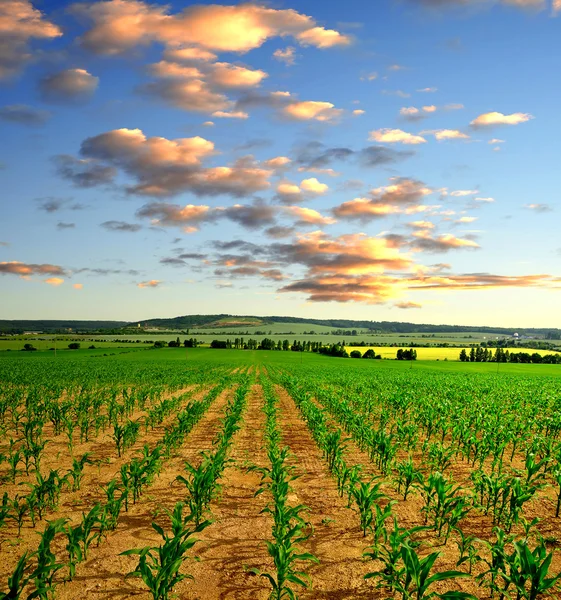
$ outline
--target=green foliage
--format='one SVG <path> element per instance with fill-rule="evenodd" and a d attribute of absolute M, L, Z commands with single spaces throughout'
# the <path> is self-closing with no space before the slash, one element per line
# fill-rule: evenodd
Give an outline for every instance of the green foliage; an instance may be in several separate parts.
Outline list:
<path fill-rule="evenodd" d="M 168 513 L 172 523 L 172 529 L 170 534 L 166 533 L 162 527 L 153 521 L 152 528 L 162 537 L 163 543 L 158 546 L 149 546 L 139 549 L 133 549 L 125 551 L 120 555 L 138 555 L 139 559 L 137 566 L 127 577 L 140 577 L 152 595 L 153 600 L 168 600 L 170 593 L 175 585 L 181 581 L 192 576 L 180 573 L 180 569 L 186 558 L 187 552 L 194 546 L 197 541 L 193 536 L 211 524 L 208 520 L 193 526 L 190 525 L 194 515 L 183 516 L 184 503 L 176 503 L 173 513 Z"/>

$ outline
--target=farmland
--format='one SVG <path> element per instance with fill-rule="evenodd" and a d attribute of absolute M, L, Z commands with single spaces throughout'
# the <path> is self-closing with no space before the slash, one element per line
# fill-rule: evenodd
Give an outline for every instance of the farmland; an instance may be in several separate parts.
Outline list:
<path fill-rule="evenodd" d="M 457 361 L 460 352 L 463 349 L 469 352 L 469 347 L 462 348 L 450 347 L 443 348 L 439 347 L 422 347 L 416 349 L 418 360 L 428 361 L 432 360 L 447 361 Z M 372 347 L 375 353 L 385 359 L 394 359 L 398 349 L 406 350 L 408 346 L 391 347 L 381 346 L 379 347 Z M 516 348 L 508 348 L 509 353 L 532 352 L 536 352 L 543 356 L 554 352 L 547 350 L 529 350 L 526 348 L 518 347 Z M 362 346 L 345 346 L 347 352 L 358 351 L 363 353 L 368 349 Z"/>
<path fill-rule="evenodd" d="M 279 598 L 290 589 L 301 598 L 428 598 L 433 591 L 452 597 L 486 598 L 504 592 L 513 598 L 538 598 L 546 591 L 558 595 L 553 578 L 561 571 L 559 501 L 561 494 L 561 381 L 559 365 L 460 363 L 451 358 L 414 363 L 339 359 L 309 353 L 166 348 L 156 351 L 136 346 L 129 349 L 100 349 L 37 353 L 3 352 L 0 356 L 1 503 L 0 508 L 0 590 L 11 597 L 74 598 L 90 593 L 99 598 L 255 598 Z M 424 592 L 419 579 L 423 567 L 432 575 Z"/>

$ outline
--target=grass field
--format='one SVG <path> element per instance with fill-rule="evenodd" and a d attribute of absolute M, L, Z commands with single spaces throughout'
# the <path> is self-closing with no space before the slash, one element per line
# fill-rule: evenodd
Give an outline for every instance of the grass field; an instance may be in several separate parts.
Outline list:
<path fill-rule="evenodd" d="M 188 600 L 271 597 L 271 583 L 253 570 L 266 573 L 277 583 L 280 572 L 307 574 L 280 582 L 302 599 L 327 598 L 351 599 L 416 598 L 409 583 L 416 562 L 436 559 L 431 574 L 459 571 L 462 577 L 435 579 L 427 592 L 463 592 L 463 597 L 484 598 L 509 590 L 511 597 L 531 597 L 531 565 L 518 558 L 527 548 L 532 560 L 550 560 L 549 577 L 561 573 L 561 528 L 556 513 L 561 464 L 561 366 L 458 362 L 454 360 L 382 361 L 331 358 L 311 353 L 168 348 L 152 349 L 135 345 L 125 348 L 30 353 L 0 352 L 0 549 L 0 593 L 8 591 L 8 581 L 20 560 L 22 580 L 12 579 L 12 597 L 43 593 L 45 598 L 68 600 L 87 595 L 109 599 L 165 597 L 169 593 Z M 161 558 L 171 571 L 149 562 L 142 566 L 135 548 L 154 557 L 160 544 L 166 549 Z M 275 552 L 292 544 L 303 560 L 280 559 Z M 492 576 L 487 563 L 501 551 L 504 561 Z M 150 576 L 160 578 L 160 593 L 150 590 Z M 391 591 L 389 585 L 408 588 L 410 596 Z M 139 567 L 146 578 L 125 577 Z M 172 578 L 173 569 L 194 579 Z M 545 572 L 533 584 L 546 586 Z"/>
<path fill-rule="evenodd" d="M 138 339 L 142 343 L 159 340 L 169 342 L 179 336 L 182 341 L 187 337 L 194 337 L 204 344 L 210 344 L 213 339 L 233 339 L 237 337 L 252 338 L 260 340 L 264 337 L 292 341 L 321 341 L 324 345 L 344 342 L 348 344 L 364 342 L 370 345 L 395 344 L 405 347 L 411 344 L 434 345 L 445 343 L 460 346 L 475 344 L 497 337 L 481 332 L 460 333 L 388 334 L 373 334 L 357 328 L 357 336 L 331 335 L 334 328 L 309 324 L 293 323 L 278 324 L 278 323 L 268 325 L 246 326 L 245 324 L 231 328 L 203 329 L 191 329 L 188 335 L 182 333 L 146 334 L 142 330 L 129 334 L 101 335 L 62 335 L 56 336 L 58 346 L 64 349 L 70 341 L 78 340 L 87 347 L 92 344 L 100 347 L 109 348 L 135 344 Z M 34 335 L 7 337 L 0 340 L 0 351 L 7 349 L 18 350 L 22 348 L 24 343 L 31 343 L 39 349 L 47 349 L 54 345 L 55 335 Z M 314 334 L 306 333 L 314 330 Z"/>

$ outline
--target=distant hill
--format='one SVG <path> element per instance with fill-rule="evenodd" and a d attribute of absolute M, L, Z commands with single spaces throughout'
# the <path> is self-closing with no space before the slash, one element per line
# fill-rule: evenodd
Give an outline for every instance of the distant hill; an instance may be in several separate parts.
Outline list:
<path fill-rule="evenodd" d="M 252 326 L 276 323 L 294 323 L 326 326 L 335 329 L 367 329 L 375 332 L 386 333 L 445 333 L 478 332 L 502 335 L 511 335 L 515 332 L 520 334 L 552 336 L 555 340 L 561 338 L 561 330 L 552 328 L 508 328 L 484 326 L 417 324 L 405 322 L 378 321 L 335 319 L 314 319 L 285 316 L 241 316 L 221 314 L 222 315 L 189 315 L 166 319 L 153 319 L 138 322 L 144 327 L 154 327 L 170 329 L 208 329 L 220 327 Z"/>
<path fill-rule="evenodd" d="M 61 320 L 0 320 L 0 333 L 20 333 L 29 332 L 56 332 L 70 329 L 74 332 L 79 331 L 92 331 L 122 328 L 128 324 L 126 321 L 83 321 Z"/>
<path fill-rule="evenodd" d="M 132 322 L 118 321 L 29 320 L 0 320 L 0 333 L 42 332 L 46 333 L 71 331 L 92 333 L 96 332 L 115 333 L 139 328 L 146 329 L 160 329 L 168 331 L 206 329 L 256 327 L 276 323 L 294 323 L 329 327 L 335 330 L 365 329 L 376 333 L 446 333 L 479 332 L 498 335 L 512 335 L 515 331 L 521 335 L 537 335 L 552 339 L 561 339 L 561 329 L 553 328 L 511 328 L 483 326 L 417 324 L 404 322 L 334 319 L 313 319 L 285 316 L 263 316 L 217 314 L 213 315 L 187 315 L 170 318 L 158 318 Z"/>

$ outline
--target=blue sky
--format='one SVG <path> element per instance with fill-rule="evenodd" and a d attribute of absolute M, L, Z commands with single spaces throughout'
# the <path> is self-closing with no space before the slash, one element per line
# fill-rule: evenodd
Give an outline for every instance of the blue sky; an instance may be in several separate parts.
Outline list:
<path fill-rule="evenodd" d="M 92 2 L 0 0 L 0 203 L 0 270 L 1 318 L 143 319 L 193 313 L 266 314 L 509 326 L 555 326 L 561 278 L 559 228 L 559 137 L 556 133 L 561 82 L 561 3 L 537 0 L 410 0 L 229 4 L 116 0 Z"/>

